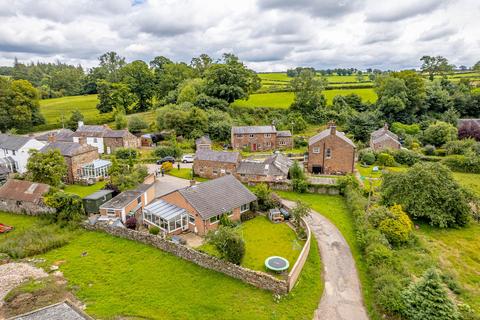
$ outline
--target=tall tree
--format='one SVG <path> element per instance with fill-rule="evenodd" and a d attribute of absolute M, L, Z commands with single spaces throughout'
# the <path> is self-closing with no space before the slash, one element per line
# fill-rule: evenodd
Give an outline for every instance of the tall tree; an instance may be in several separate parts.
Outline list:
<path fill-rule="evenodd" d="M 64 158 L 61 154 L 59 150 L 49 150 L 43 153 L 33 149 L 30 152 L 30 156 L 27 163 L 27 175 L 32 181 L 36 182 L 45 183 L 54 186 L 59 186 L 62 180 L 65 176 L 67 172 L 67 166 Z"/>
<path fill-rule="evenodd" d="M 290 107 L 291 111 L 298 111 L 303 115 L 308 117 L 318 108 L 326 107 L 326 101 L 322 92 L 325 88 L 326 84 L 326 80 L 323 78 L 316 77 L 316 73 L 308 69 L 302 69 L 298 75 L 291 82 L 291 86 L 295 95 L 294 101 Z"/>
<path fill-rule="evenodd" d="M 453 70 L 453 65 L 450 65 L 445 57 L 441 56 L 430 56 L 426 55 L 419 59 L 422 61 L 421 71 L 428 73 L 430 81 L 433 80 L 435 75 L 439 74 L 443 75 Z"/>
<path fill-rule="evenodd" d="M 146 63 L 142 61 L 138 60 L 130 63 L 125 66 L 121 69 L 121 76 L 123 77 L 123 81 L 129 86 L 130 90 L 136 97 L 136 103 L 134 107 L 133 106 L 133 111 L 137 112 L 146 111 L 152 106 L 152 100 L 154 92 L 153 83 L 154 78 L 153 74 Z"/>
<path fill-rule="evenodd" d="M 115 51 L 111 51 L 105 53 L 99 57 L 99 67 L 105 70 L 106 77 L 105 80 L 112 82 L 118 82 L 121 80 L 120 69 L 126 65 L 125 58 L 120 56 Z"/>
<path fill-rule="evenodd" d="M 200 56 L 192 58 L 190 65 L 196 71 L 198 76 L 203 76 L 204 72 L 213 64 L 213 59 L 209 56 L 206 54 L 201 54 Z"/>

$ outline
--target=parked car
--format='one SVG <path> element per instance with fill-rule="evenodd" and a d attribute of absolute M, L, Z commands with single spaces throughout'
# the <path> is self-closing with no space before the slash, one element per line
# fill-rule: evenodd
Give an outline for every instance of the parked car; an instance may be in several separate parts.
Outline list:
<path fill-rule="evenodd" d="M 284 208 L 280 208 L 280 212 L 284 218 L 284 220 L 289 220 L 290 218 L 290 213 Z"/>
<path fill-rule="evenodd" d="M 190 154 L 185 154 L 187 155 L 183 155 L 182 159 L 182 163 L 193 163 L 194 161 L 194 155 Z"/>
<path fill-rule="evenodd" d="M 169 162 L 173 164 L 175 163 L 175 158 L 171 156 L 167 156 L 159 160 L 157 160 L 157 164 L 160 165 L 166 162 Z"/>

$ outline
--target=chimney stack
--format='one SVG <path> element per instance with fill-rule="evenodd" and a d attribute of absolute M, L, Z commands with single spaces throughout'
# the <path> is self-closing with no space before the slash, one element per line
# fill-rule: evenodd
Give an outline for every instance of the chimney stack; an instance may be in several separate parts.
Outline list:
<path fill-rule="evenodd" d="M 78 128 L 79 128 L 83 126 L 84 126 L 84 122 L 82 121 L 78 121 Z"/>
<path fill-rule="evenodd" d="M 51 143 L 52 143 L 56 141 L 56 136 L 54 132 L 50 132 L 48 136 L 48 142 Z"/>
<path fill-rule="evenodd" d="M 86 145 L 86 138 L 84 137 L 79 137 L 79 144 L 82 145 Z"/>
<path fill-rule="evenodd" d="M 385 122 L 384 127 L 384 131 L 387 131 L 389 127 L 387 122 L 386 124 Z"/>
<path fill-rule="evenodd" d="M 330 130 L 330 134 L 332 135 L 336 135 L 336 126 L 334 121 L 330 121 L 328 125 Z"/>
<path fill-rule="evenodd" d="M 192 179 L 191 181 L 190 179 L 190 187 L 194 186 L 196 184 L 196 180 Z"/>

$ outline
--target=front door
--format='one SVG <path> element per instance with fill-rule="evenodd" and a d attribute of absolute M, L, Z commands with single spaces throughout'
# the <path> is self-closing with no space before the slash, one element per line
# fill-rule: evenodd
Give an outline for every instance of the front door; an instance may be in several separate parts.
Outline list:
<path fill-rule="evenodd" d="M 312 173 L 315 174 L 321 174 L 323 173 L 323 169 L 322 166 L 317 165 L 313 165 L 315 166 L 312 166 Z"/>
<path fill-rule="evenodd" d="M 257 149 L 257 144 L 255 143 L 253 144 L 252 145 L 252 151 L 256 151 Z"/>

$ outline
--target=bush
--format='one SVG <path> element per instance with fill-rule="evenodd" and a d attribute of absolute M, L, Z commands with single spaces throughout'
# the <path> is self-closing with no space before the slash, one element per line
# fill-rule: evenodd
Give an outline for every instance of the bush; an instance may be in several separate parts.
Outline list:
<path fill-rule="evenodd" d="M 171 156 L 175 158 L 180 158 L 182 155 L 182 151 L 181 149 L 177 147 L 167 146 L 160 146 L 156 148 L 155 148 L 153 152 L 152 151 L 153 156 L 159 158 L 163 158 L 167 156 Z"/>
<path fill-rule="evenodd" d="M 231 227 L 235 226 L 235 224 L 229 217 L 226 213 L 225 213 L 221 215 L 219 223 L 222 226 L 227 227 Z"/>
<path fill-rule="evenodd" d="M 125 227 L 129 229 L 135 230 L 137 225 L 137 223 L 136 218 L 132 216 L 133 217 L 128 218 L 125 222 Z"/>
<path fill-rule="evenodd" d="M 237 229 L 221 226 L 217 230 L 211 231 L 207 234 L 207 241 L 215 247 L 219 253 L 221 258 L 235 264 L 240 265 L 243 258 L 245 254 L 245 242 L 238 233 Z"/>
<path fill-rule="evenodd" d="M 264 211 L 266 211 L 273 208 L 281 206 L 280 199 L 275 193 L 271 191 L 270 187 L 265 183 L 261 183 L 256 186 L 254 193 L 257 197 L 258 201 L 258 206 L 259 210 Z"/>
<path fill-rule="evenodd" d="M 293 179 L 292 181 L 292 185 L 293 191 L 300 193 L 305 193 L 307 190 L 309 185 L 307 181 L 303 179 Z"/>
<path fill-rule="evenodd" d="M 424 145 L 423 151 L 425 155 L 430 155 L 430 156 L 435 154 L 436 149 L 434 145 L 429 144 L 425 146 Z"/>
<path fill-rule="evenodd" d="M 447 155 L 464 155 L 472 153 L 478 153 L 476 152 L 479 147 L 480 143 L 479 143 L 473 139 L 464 139 L 462 140 L 456 140 L 447 142 L 444 146 L 444 147 L 446 151 Z"/>
<path fill-rule="evenodd" d="M 411 166 L 420 161 L 421 157 L 417 152 L 412 151 L 404 149 L 402 149 L 398 150 L 390 151 L 390 154 L 393 156 L 396 163 L 404 165 Z"/>
<path fill-rule="evenodd" d="M 395 162 L 394 157 L 387 153 L 380 153 L 377 157 L 377 163 L 382 166 L 395 166 Z"/>
<path fill-rule="evenodd" d="M 455 305 L 449 297 L 447 292 L 440 278 L 434 269 L 428 269 L 421 279 L 416 283 L 411 284 L 402 294 L 402 298 L 404 306 L 402 313 L 407 319 L 418 320 L 456 320 L 460 318 L 458 311 Z"/>
<path fill-rule="evenodd" d="M 371 165 L 375 163 L 376 159 L 375 154 L 372 152 L 362 152 L 360 155 L 360 162 L 367 165 Z"/>
<path fill-rule="evenodd" d="M 53 223 L 58 223 L 60 226 L 73 225 L 79 222 L 83 219 L 85 214 L 84 212 L 82 199 L 78 195 L 62 192 L 64 191 L 53 191 L 45 197 L 45 204 L 51 207 L 56 209 L 54 213 L 48 214 L 44 216 Z"/>
<path fill-rule="evenodd" d="M 299 165 L 298 161 L 294 161 L 294 162 L 289 171 L 290 179 L 300 179 L 304 180 L 305 178 L 305 176 L 303 168 Z"/>
<path fill-rule="evenodd" d="M 456 155 L 447 157 L 440 162 L 445 165 L 453 171 L 469 173 L 480 173 L 480 157 L 476 156 L 471 156 Z"/>
<path fill-rule="evenodd" d="M 163 172 L 168 172 L 172 170 L 173 166 L 171 162 L 164 162 L 161 166 L 161 168 L 165 171 Z"/>
<path fill-rule="evenodd" d="M 424 131 L 423 138 L 423 142 L 427 144 L 431 144 L 437 147 L 441 146 L 450 141 L 457 139 L 457 129 L 452 125 L 448 123 L 439 121 L 433 124 L 432 124 Z"/>
<path fill-rule="evenodd" d="M 154 235 L 158 235 L 160 232 L 160 228 L 156 226 L 152 226 L 148 228 L 150 229 L 148 230 L 150 234 Z"/>
<path fill-rule="evenodd" d="M 252 211 L 242 212 L 240 218 L 241 222 L 244 222 L 252 219 L 256 217 L 258 215 L 254 212 Z"/>
<path fill-rule="evenodd" d="M 393 255 L 392 251 L 386 246 L 380 243 L 373 243 L 366 247 L 366 257 L 367 263 L 369 267 L 377 267 L 384 264 L 392 259 Z"/>
<path fill-rule="evenodd" d="M 304 147 L 308 146 L 308 142 L 306 138 L 304 137 L 298 136 L 294 136 L 294 146 L 298 148 L 300 147 Z"/>
<path fill-rule="evenodd" d="M 115 151 L 115 157 L 119 159 L 126 160 L 132 159 L 136 159 L 138 158 L 140 154 L 138 150 L 137 149 L 129 148 L 117 148 Z"/>
<path fill-rule="evenodd" d="M 136 115 L 133 116 L 132 115 L 128 121 L 128 130 L 132 133 L 138 133 L 142 131 L 143 130 L 148 128 L 148 124 L 140 117 Z"/>

